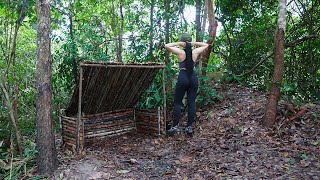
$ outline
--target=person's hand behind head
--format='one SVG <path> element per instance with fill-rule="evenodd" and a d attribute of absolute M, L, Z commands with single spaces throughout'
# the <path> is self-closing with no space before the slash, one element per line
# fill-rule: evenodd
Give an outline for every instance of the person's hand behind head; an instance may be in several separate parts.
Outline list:
<path fill-rule="evenodd" d="M 184 49 L 186 46 L 186 42 L 179 42 L 179 46 L 183 47 Z"/>

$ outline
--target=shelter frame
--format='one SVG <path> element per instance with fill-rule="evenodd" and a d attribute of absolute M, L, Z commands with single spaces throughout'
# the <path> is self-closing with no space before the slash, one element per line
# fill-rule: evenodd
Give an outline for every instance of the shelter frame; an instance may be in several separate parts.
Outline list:
<path fill-rule="evenodd" d="M 163 107 L 164 128 L 166 128 L 167 115 L 166 108 L 166 99 L 165 78 L 165 66 L 161 64 L 153 65 L 138 65 L 130 64 L 126 65 L 122 64 L 107 64 L 109 63 L 103 64 L 98 64 L 82 62 L 80 63 L 79 76 L 79 87 L 78 92 L 79 90 L 78 99 L 78 109 L 76 123 L 76 152 L 80 152 L 84 148 L 85 140 L 84 129 L 85 129 L 83 120 L 81 120 L 82 114 L 82 96 L 83 84 L 82 82 L 84 78 L 83 77 L 83 68 L 88 67 L 103 67 L 107 68 L 112 67 L 116 67 L 120 68 L 122 67 L 143 68 L 152 68 L 161 69 L 162 73 L 162 86 L 163 106 Z M 160 109 L 158 109 L 158 118 L 159 136 L 161 135 L 160 126 Z M 82 140 L 80 137 L 80 130 L 82 134 Z M 164 131 L 164 135 L 165 133 L 167 131 Z M 82 141 L 81 143 L 79 142 Z"/>

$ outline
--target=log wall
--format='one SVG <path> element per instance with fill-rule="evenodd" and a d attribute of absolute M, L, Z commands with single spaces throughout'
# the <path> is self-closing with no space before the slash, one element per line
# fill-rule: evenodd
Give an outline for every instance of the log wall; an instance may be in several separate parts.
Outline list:
<path fill-rule="evenodd" d="M 138 132 L 156 136 L 161 136 L 159 135 L 165 134 L 165 125 L 164 121 L 163 112 L 162 110 L 136 110 L 135 113 L 135 117 L 137 130 Z"/>
<path fill-rule="evenodd" d="M 79 143 L 80 149 L 84 148 L 86 144 L 90 144 L 99 140 L 137 130 L 138 133 L 142 133 L 154 136 L 159 136 L 165 133 L 165 124 L 162 110 L 139 110 L 128 109 L 124 110 L 120 110 L 111 112 L 103 113 L 92 115 L 88 115 L 82 116 L 80 124 L 80 139 Z M 77 117 L 73 117 L 61 116 L 62 124 L 62 133 L 63 143 L 66 148 L 75 152 L 76 148 L 77 137 L 76 132 L 76 127 Z"/>
<path fill-rule="evenodd" d="M 83 116 L 81 119 L 80 138 L 80 148 L 84 148 L 87 143 L 91 143 L 96 141 L 102 139 L 109 137 L 126 133 L 135 130 L 134 115 L 134 109 L 126 109 L 128 110 L 123 110 L 111 112 L 92 115 Z M 63 143 L 66 148 L 74 151 L 76 148 L 76 127 L 77 117 L 71 117 L 61 116 L 62 124 L 62 133 Z M 84 133 L 84 139 L 82 138 Z M 83 125 L 84 127 L 84 132 L 83 129 Z"/>

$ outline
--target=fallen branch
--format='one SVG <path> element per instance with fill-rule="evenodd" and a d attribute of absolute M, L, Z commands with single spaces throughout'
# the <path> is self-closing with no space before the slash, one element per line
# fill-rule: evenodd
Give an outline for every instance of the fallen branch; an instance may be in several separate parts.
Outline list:
<path fill-rule="evenodd" d="M 293 116 L 288 119 L 291 121 L 292 121 L 296 119 L 297 118 L 301 117 L 306 111 L 306 109 L 302 109 Z"/>

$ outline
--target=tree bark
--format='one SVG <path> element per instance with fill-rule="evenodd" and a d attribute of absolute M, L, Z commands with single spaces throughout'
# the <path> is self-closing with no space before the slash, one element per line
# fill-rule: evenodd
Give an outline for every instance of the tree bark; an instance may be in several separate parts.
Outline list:
<path fill-rule="evenodd" d="M 209 47 L 204 51 L 202 61 L 203 59 L 202 67 L 203 67 L 202 71 L 202 75 L 205 76 L 206 76 L 206 69 L 210 55 L 211 52 L 213 47 L 213 44 L 215 40 L 217 28 L 217 22 L 216 22 L 214 13 L 213 8 L 213 2 L 212 0 L 208 0 L 208 11 L 209 29 L 209 34 L 210 38 L 207 42 L 209 45 Z"/>
<path fill-rule="evenodd" d="M 154 23 L 153 19 L 154 7 L 154 0 L 151 0 L 150 9 L 150 29 L 149 44 L 149 57 L 152 62 L 154 58 L 153 57 L 153 35 L 154 37 L 153 30 Z"/>
<path fill-rule="evenodd" d="M 56 157 L 55 140 L 53 131 L 52 110 L 52 63 L 51 50 L 50 27 L 50 0 L 37 0 L 37 19 L 38 23 L 37 36 L 37 42 L 38 46 L 37 51 L 37 67 L 36 71 L 37 85 L 37 105 L 36 109 L 37 113 L 37 138 L 36 142 L 38 154 L 37 155 L 37 165 L 39 174 L 46 175 L 52 175 L 56 168 L 56 164 L 57 160 Z"/>
<path fill-rule="evenodd" d="M 69 27 L 69 31 L 71 42 L 71 50 L 69 55 L 72 63 L 72 70 L 74 78 L 74 82 L 76 82 L 77 78 L 77 64 L 75 56 L 76 49 L 74 39 L 73 23 L 74 9 L 74 4 L 73 0 L 70 0 L 69 3 L 69 15 L 68 13 L 69 19 L 69 23 L 70 21 Z"/>
<path fill-rule="evenodd" d="M 170 0 L 165 0 L 165 42 L 166 44 L 169 43 L 169 38 L 170 34 L 168 33 L 170 33 L 169 29 L 170 27 L 169 16 L 170 4 Z M 165 64 L 168 65 L 170 61 L 169 56 L 169 52 L 167 51 L 165 51 Z"/>
<path fill-rule="evenodd" d="M 170 31 L 170 23 L 169 18 L 170 4 L 170 0 L 165 0 L 165 42 L 166 44 L 169 43 Z M 171 77 L 167 77 L 168 80 L 165 87 L 167 92 L 170 92 L 172 88 L 171 83 L 172 85 L 172 79 Z M 170 63 L 169 55 L 169 51 L 166 50 L 165 53 L 165 63 L 166 67 L 168 67 Z"/>
<path fill-rule="evenodd" d="M 204 34 L 206 27 L 207 18 L 208 12 L 208 0 L 204 0 L 204 5 L 203 14 L 202 23 L 201 32 L 199 33 Z M 203 40 L 203 38 L 200 38 L 201 43 Z"/>
<path fill-rule="evenodd" d="M 113 24 L 111 26 L 112 29 L 115 42 L 116 52 L 117 61 L 120 62 L 119 49 L 119 43 L 118 39 L 119 40 L 117 36 L 117 28 L 118 24 L 116 18 L 114 0 L 112 0 L 112 20 Z"/>
<path fill-rule="evenodd" d="M 118 48 L 119 46 L 118 51 L 118 61 L 121 62 L 122 62 L 122 48 L 123 34 L 124 22 L 123 11 L 122 4 L 122 0 L 119 0 L 119 4 L 120 18 L 120 25 L 118 37 L 119 38 L 118 42 L 119 42 Z"/>
<path fill-rule="evenodd" d="M 279 6 L 278 21 L 277 28 L 275 33 L 274 42 L 274 52 L 275 56 L 273 77 L 272 82 L 272 86 L 266 107 L 265 117 L 263 121 L 264 126 L 268 127 L 272 127 L 275 123 L 276 122 L 277 108 L 278 102 L 280 98 L 280 94 L 281 82 L 283 77 L 284 61 L 284 42 L 286 23 L 286 0 L 279 0 Z"/>
<path fill-rule="evenodd" d="M 196 15 L 195 19 L 196 29 L 196 41 L 199 42 L 201 41 L 200 36 L 201 27 L 200 16 L 201 8 L 201 4 L 200 0 L 196 0 Z"/>

